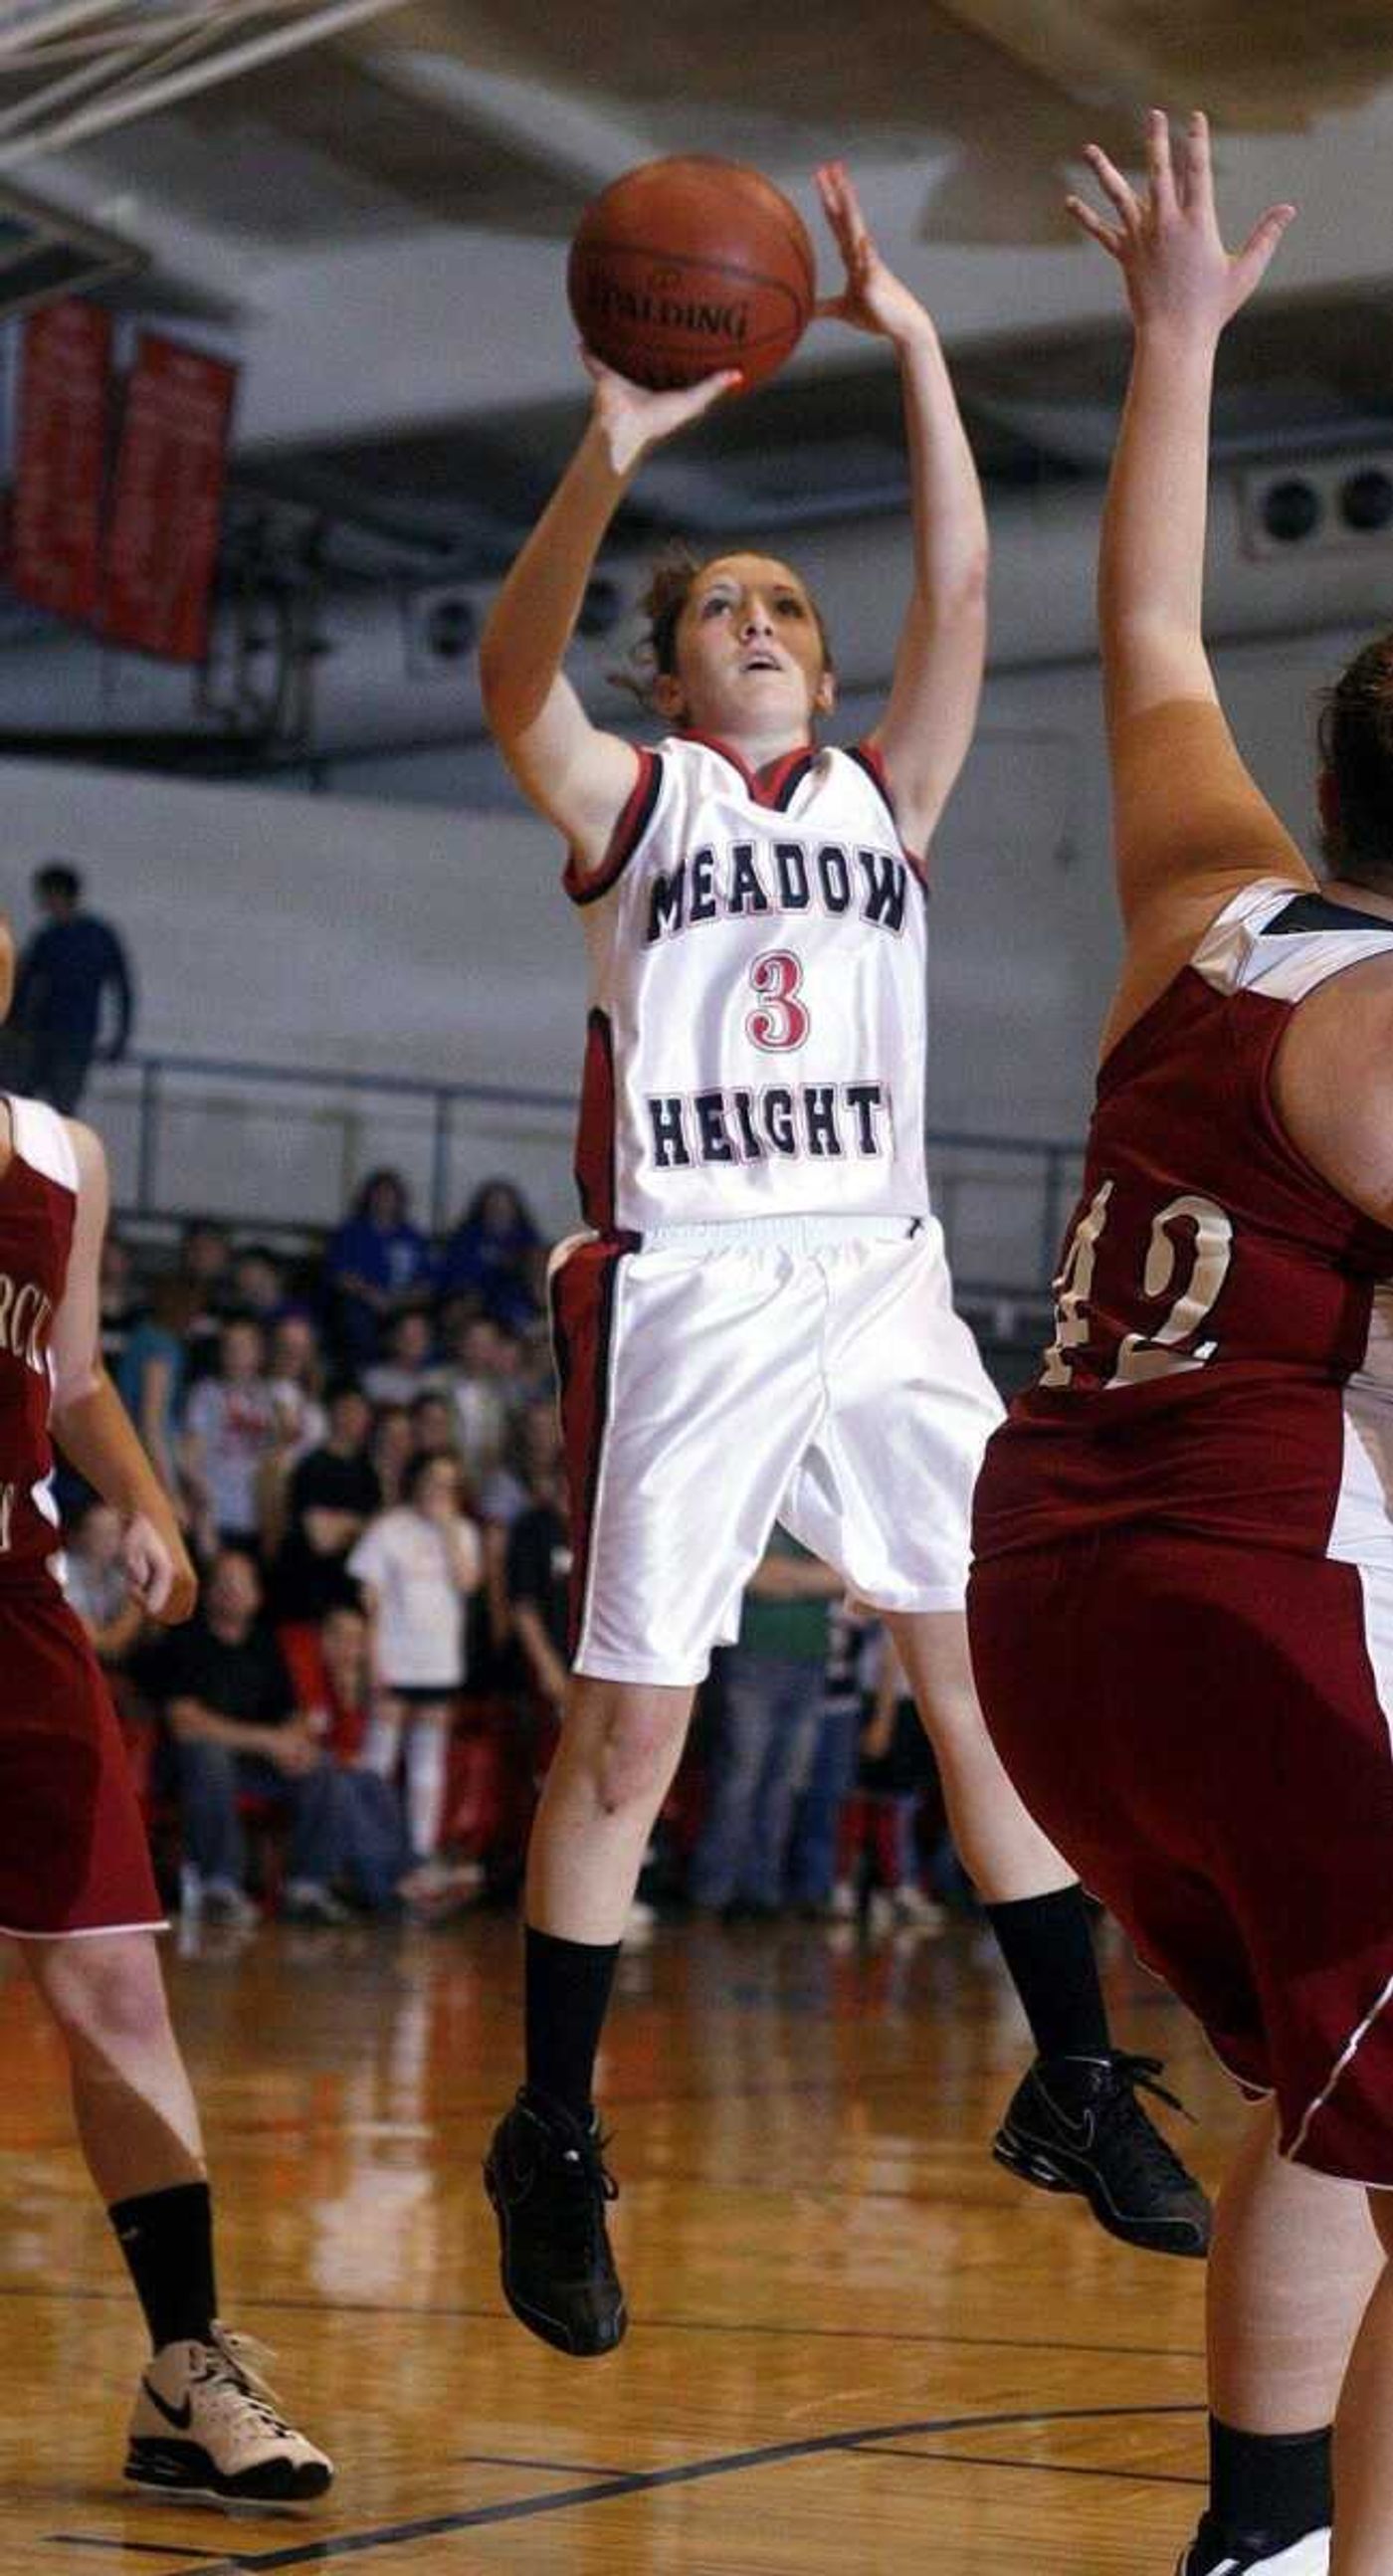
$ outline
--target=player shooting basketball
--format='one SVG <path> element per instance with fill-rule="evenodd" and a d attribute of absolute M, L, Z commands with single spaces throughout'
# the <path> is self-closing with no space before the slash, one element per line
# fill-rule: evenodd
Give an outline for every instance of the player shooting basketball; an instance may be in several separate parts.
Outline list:
<path fill-rule="evenodd" d="M 564 1729 L 532 1836 L 527 1887 L 527 2084 L 494 2137 L 485 2173 L 501 2226 L 504 2291 L 524 2325 L 575 2355 L 611 2349 L 626 2323 L 604 2222 L 612 2191 L 592 2108 L 593 2069 L 625 1917 L 713 1643 L 733 1637 L 741 1596 L 777 1518 L 885 1619 L 933 1740 L 958 1848 L 988 1906 L 1041 2053 L 1007 2114 L 997 2151 L 1026 2178 L 1086 2193 L 1103 2223 L 1135 2243 L 1193 2255 L 1207 2242 L 1207 2205 L 1138 2106 L 1134 2088 L 1155 2066 L 1112 2053 L 1080 1890 L 1011 1787 L 987 1739 L 972 1687 L 963 1615 L 969 1495 L 999 1405 L 952 1298 L 924 1166 L 925 852 L 971 741 L 985 654 L 986 527 L 977 477 L 931 317 L 879 258 L 844 170 L 828 165 L 818 188 L 847 276 L 825 316 L 890 341 L 903 381 L 913 492 L 911 594 L 884 718 L 854 750 L 818 749 L 810 736 L 836 690 L 822 618 L 797 572 L 759 550 L 723 554 L 660 586 L 654 601 L 652 707 L 674 729 L 654 752 L 593 726 L 561 667 L 597 550 L 642 459 L 732 387 L 726 374 L 679 392 L 646 392 L 589 359 L 594 405 L 577 455 L 503 586 L 483 642 L 489 721 L 519 783 L 570 844 L 567 886 L 587 931 L 592 997 L 578 1161 L 588 1232 L 561 1250 L 552 1285 L 575 1546 L 574 1673 Z"/>

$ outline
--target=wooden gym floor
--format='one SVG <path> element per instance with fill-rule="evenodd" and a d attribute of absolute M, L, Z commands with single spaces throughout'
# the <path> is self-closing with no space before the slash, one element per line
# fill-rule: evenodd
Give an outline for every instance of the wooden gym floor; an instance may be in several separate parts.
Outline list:
<path fill-rule="evenodd" d="M 511 1922 L 481 1915 L 442 1930 L 205 1934 L 197 1956 L 169 1952 L 176 2011 L 203 2105 L 220 2213 L 223 2310 L 278 2351 L 272 2382 L 340 2469 L 325 2505 L 293 2520 L 125 2500 L 119 2481 L 124 2425 L 144 2347 L 115 2249 L 70 2140 L 59 2050 L 14 1969 L 1 1970 L 0 2576 L 231 2576 L 231 2570 L 358 2568 L 371 2576 L 873 2576 L 906 2568 L 959 2576 L 1167 2576 L 1203 2499 L 1202 2267 L 1135 2253 L 1106 2239 L 1077 2202 L 1024 2189 L 992 2164 L 984 2146 L 1026 2053 L 1022 2025 L 987 1941 L 969 1926 L 861 1946 L 841 1929 L 664 1927 L 623 1962 L 602 2087 L 623 2193 L 614 2221 L 633 2319 L 625 2346 L 603 2362 L 571 2363 L 528 2338 L 503 2310 L 477 2166 L 491 2124 L 515 2084 L 519 1957 Z M 1191 2024 L 1108 1941 L 1108 1983 L 1119 2040 L 1158 2056 L 1202 2123 L 1181 2142 L 1211 2182 L 1241 2116 Z"/>

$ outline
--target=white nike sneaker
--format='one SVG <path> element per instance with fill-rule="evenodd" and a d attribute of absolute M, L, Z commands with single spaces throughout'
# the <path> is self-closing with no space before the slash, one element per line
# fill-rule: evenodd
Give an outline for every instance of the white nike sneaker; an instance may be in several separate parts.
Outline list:
<path fill-rule="evenodd" d="M 1178 2561 L 1176 2576 L 1328 2576 L 1332 2530 L 1327 2524 L 1306 2534 L 1300 2540 L 1275 2553 L 1255 2555 L 1225 2549 L 1222 2543 L 1207 2542 L 1202 2532 Z"/>
<path fill-rule="evenodd" d="M 331 2483 L 333 2468 L 329 2459 L 281 2418 L 277 2403 L 255 2363 L 270 2357 L 263 2346 L 214 2324 L 210 2342 L 182 2341 L 165 2345 L 146 2365 L 130 2424 L 124 2481 L 143 2492 L 230 2506 L 291 2507 L 321 2496 Z"/>

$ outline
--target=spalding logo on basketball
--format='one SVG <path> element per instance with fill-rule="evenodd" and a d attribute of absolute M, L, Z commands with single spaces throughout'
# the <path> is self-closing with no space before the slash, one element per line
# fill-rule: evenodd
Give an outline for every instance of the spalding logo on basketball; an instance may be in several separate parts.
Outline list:
<path fill-rule="evenodd" d="M 613 182 L 585 212 L 571 248 L 566 284 L 571 308 L 587 348 L 624 376 L 653 389 L 684 386 L 720 368 L 740 367 L 747 386 L 771 375 L 795 347 L 812 313 L 816 262 L 807 230 L 793 205 L 760 172 L 707 156 L 684 156 L 646 163 Z"/>

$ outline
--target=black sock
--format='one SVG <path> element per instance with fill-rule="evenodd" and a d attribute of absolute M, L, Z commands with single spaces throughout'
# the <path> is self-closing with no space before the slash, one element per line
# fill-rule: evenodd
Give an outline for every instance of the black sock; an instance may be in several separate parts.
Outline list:
<path fill-rule="evenodd" d="M 1038 1897 L 988 1905 L 985 1909 L 1026 2014 L 1039 2056 L 1046 2058 L 1069 2056 L 1105 2057 L 1110 2049 L 1110 2036 L 1083 1890 L 1076 1883 Z"/>
<path fill-rule="evenodd" d="M 176 2340 L 206 2341 L 217 2312 L 210 2191 L 201 2180 L 129 2198 L 110 2205 L 109 2214 L 133 2280 L 156 2351 Z"/>
<path fill-rule="evenodd" d="M 526 2085 L 583 2122 L 589 2117 L 595 2060 L 621 1945 L 580 1943 L 525 1927 Z"/>
<path fill-rule="evenodd" d="M 1234 2429 L 1211 2416 L 1209 2422 L 1211 2511 L 1223 2537 L 1263 2542 L 1271 2550 L 1286 2549 L 1309 2532 L 1329 2523 L 1332 2515 L 1331 2428 L 1286 2435 L 1261 2435 Z"/>

